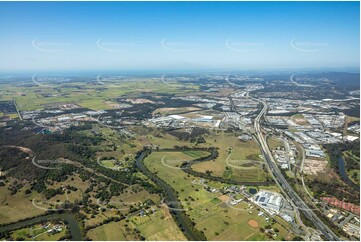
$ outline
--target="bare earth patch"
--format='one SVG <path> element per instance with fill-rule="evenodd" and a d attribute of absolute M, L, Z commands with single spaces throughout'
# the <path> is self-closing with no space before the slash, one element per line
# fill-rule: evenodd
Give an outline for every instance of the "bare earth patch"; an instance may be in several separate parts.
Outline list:
<path fill-rule="evenodd" d="M 256 228 L 259 226 L 257 221 L 255 220 L 249 220 L 248 223 L 251 227 Z"/>
<path fill-rule="evenodd" d="M 159 108 L 153 111 L 153 114 L 157 113 L 166 114 L 173 114 L 187 112 L 193 111 L 197 111 L 201 110 L 200 108 L 192 107 L 181 107 L 179 108 Z"/>
<path fill-rule="evenodd" d="M 219 199 L 223 202 L 227 202 L 229 198 L 227 195 L 222 195 L 217 198 Z"/>
<path fill-rule="evenodd" d="M 322 160 L 310 159 L 306 159 L 304 164 L 304 168 L 303 170 L 305 174 L 312 175 L 316 175 L 317 173 L 324 172 L 325 169 L 327 165 L 327 160 Z"/>

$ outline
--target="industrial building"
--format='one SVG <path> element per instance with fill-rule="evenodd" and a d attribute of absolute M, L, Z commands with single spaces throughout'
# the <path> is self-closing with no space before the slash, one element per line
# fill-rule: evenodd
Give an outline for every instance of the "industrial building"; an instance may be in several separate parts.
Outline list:
<path fill-rule="evenodd" d="M 284 202 L 283 198 L 280 194 L 269 191 L 264 190 L 260 190 L 258 193 L 253 196 L 253 202 L 262 208 L 272 215 L 274 214 L 278 214 Z"/>

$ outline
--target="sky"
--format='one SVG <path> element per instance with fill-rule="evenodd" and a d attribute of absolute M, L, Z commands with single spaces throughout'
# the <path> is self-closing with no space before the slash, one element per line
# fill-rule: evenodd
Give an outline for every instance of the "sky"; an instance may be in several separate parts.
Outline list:
<path fill-rule="evenodd" d="M 359 67 L 360 51 L 360 9 L 359 2 L 0 2 L 0 71 L 20 71 L 37 72 L 41 71 L 134 70 L 144 70 L 161 69 L 170 70 L 195 69 L 256 70 L 298 68 L 316 68 Z"/>

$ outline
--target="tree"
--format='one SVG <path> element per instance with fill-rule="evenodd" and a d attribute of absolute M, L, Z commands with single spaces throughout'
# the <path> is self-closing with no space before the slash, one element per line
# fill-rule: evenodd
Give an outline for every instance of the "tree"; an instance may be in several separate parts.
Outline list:
<path fill-rule="evenodd" d="M 303 241 L 302 237 L 298 236 L 295 236 L 293 239 L 293 241 Z"/>

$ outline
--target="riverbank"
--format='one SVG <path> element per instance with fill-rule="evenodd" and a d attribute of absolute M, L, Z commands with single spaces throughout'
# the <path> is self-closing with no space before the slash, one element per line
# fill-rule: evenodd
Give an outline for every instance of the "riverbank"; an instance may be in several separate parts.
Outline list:
<path fill-rule="evenodd" d="M 360 187 L 351 180 L 348 176 L 346 170 L 346 166 L 344 158 L 341 156 L 339 157 L 338 158 L 338 170 L 341 177 L 343 181 L 354 188 L 354 189 L 359 190 L 360 190 Z"/>
<path fill-rule="evenodd" d="M 79 241 L 83 240 L 81 233 L 80 227 L 74 215 L 70 213 L 64 213 L 60 214 L 52 214 L 44 215 L 33 218 L 18 222 L 10 224 L 3 226 L 0 227 L 0 233 L 11 231 L 33 225 L 41 222 L 45 220 L 48 220 L 54 218 L 58 218 L 64 220 L 67 224 L 68 228 L 69 226 L 71 236 L 73 241 Z"/>

